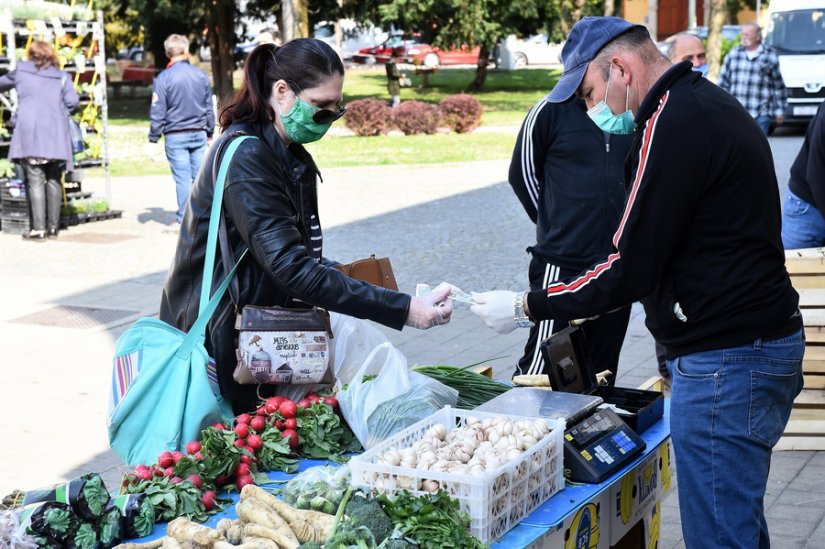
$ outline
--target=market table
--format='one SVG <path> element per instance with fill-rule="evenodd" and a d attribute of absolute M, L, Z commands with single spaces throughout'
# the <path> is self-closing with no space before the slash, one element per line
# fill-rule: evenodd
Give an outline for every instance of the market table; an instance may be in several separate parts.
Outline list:
<path fill-rule="evenodd" d="M 672 488 L 670 429 L 669 420 L 670 402 L 667 398 L 663 417 L 640 435 L 647 445 L 645 451 L 628 465 L 600 484 L 569 484 L 537 508 L 494 544 L 491 548 L 538 548 L 542 547 L 564 549 L 570 547 L 590 549 L 653 548 L 658 540 L 661 498 Z M 226 518 L 237 518 L 234 503 L 239 499 L 237 493 L 231 495 L 233 503 L 203 524 L 214 528 L 219 520 Z M 165 536 L 166 523 L 157 524 L 150 536 L 129 542 L 145 542 Z M 329 464 L 329 461 L 305 459 L 299 463 L 299 472 L 315 466 Z M 275 482 L 284 482 L 295 476 L 279 472 L 271 472 L 267 475 Z"/>

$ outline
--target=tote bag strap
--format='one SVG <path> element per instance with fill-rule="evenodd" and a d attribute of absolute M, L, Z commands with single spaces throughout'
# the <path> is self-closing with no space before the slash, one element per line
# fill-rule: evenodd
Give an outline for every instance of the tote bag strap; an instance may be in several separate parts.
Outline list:
<path fill-rule="evenodd" d="M 254 138 L 253 136 L 243 135 L 231 140 L 222 158 L 216 179 L 213 195 L 213 202 L 211 207 L 203 274 L 198 318 L 203 317 L 210 299 L 209 294 L 211 290 L 221 214 L 226 177 L 231 160 L 237 149 L 243 141 Z M 245 254 L 238 260 L 227 279 L 230 280 L 234 276 L 235 270 Z"/>
<path fill-rule="evenodd" d="M 176 354 L 179 358 L 188 359 L 190 356 L 195 345 L 203 341 L 205 334 L 207 324 L 225 293 L 240 263 L 245 256 L 248 250 L 245 250 L 240 257 L 210 300 L 202 307 L 197 319 L 185 337 Z"/>

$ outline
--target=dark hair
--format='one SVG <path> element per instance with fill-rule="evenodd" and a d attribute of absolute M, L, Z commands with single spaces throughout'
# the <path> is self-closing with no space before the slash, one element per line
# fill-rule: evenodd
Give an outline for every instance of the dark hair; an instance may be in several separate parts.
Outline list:
<path fill-rule="evenodd" d="M 615 52 L 621 50 L 628 50 L 632 51 L 649 64 L 653 64 L 666 58 L 658 49 L 653 41 L 647 28 L 640 26 L 636 26 L 618 36 L 603 47 L 597 54 L 594 59 L 602 73 L 604 80 L 608 80 L 610 68 L 609 57 Z"/>
<path fill-rule="evenodd" d="M 308 38 L 299 38 L 288 42 L 280 47 L 273 44 L 263 44 L 255 48 L 246 59 L 244 70 L 244 79 L 240 90 L 220 114 L 220 125 L 225 128 L 234 123 L 274 121 L 275 115 L 269 102 L 273 84 L 279 80 L 285 80 L 294 93 L 317 86 L 335 74 L 344 75 L 344 66 L 338 54 L 327 44 L 319 40 Z"/>
<path fill-rule="evenodd" d="M 50 66 L 57 68 L 59 68 L 59 59 L 54 49 L 49 43 L 35 39 L 29 46 L 27 54 L 28 60 L 34 63 L 35 67 L 39 69 Z"/>

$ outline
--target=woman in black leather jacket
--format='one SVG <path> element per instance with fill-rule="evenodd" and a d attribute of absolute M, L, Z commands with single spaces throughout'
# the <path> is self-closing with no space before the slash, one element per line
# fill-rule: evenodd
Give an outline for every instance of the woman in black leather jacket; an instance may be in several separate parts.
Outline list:
<path fill-rule="evenodd" d="M 246 60 L 244 84 L 238 94 L 221 113 L 220 122 L 225 131 L 213 145 L 193 187 L 179 237 L 175 258 L 164 286 L 159 318 L 187 332 L 197 318 L 203 266 L 215 177 L 226 142 L 241 134 L 257 137 L 241 143 L 229 165 L 222 208 L 231 259 L 224 249 L 216 256 L 212 293 L 244 250 L 250 251 L 237 270 L 236 280 L 208 324 L 205 346 L 216 362 L 222 394 L 232 402 L 235 414 L 253 409 L 259 397 L 274 394 L 275 386 L 239 385 L 231 377 L 236 365 L 237 332 L 234 327 L 236 312 L 246 305 L 296 307 L 316 306 L 355 317 L 369 319 L 399 330 L 405 325 L 424 329 L 448 322 L 453 308 L 446 292 L 418 298 L 348 278 L 322 256 L 321 228 L 317 208 L 316 181 L 320 174 L 308 152 L 301 145 L 320 139 L 334 121 L 346 111 L 341 105 L 344 68 L 338 55 L 326 43 L 312 39 L 296 39 L 280 47 L 270 44 L 258 46 Z"/>

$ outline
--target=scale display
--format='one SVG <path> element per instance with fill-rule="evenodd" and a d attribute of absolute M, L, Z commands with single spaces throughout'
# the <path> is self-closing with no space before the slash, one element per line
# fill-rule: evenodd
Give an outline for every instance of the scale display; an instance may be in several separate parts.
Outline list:
<path fill-rule="evenodd" d="M 564 456 L 565 473 L 571 481 L 590 483 L 600 483 L 644 451 L 646 444 L 612 409 L 602 409 L 571 427 L 565 431 Z"/>

